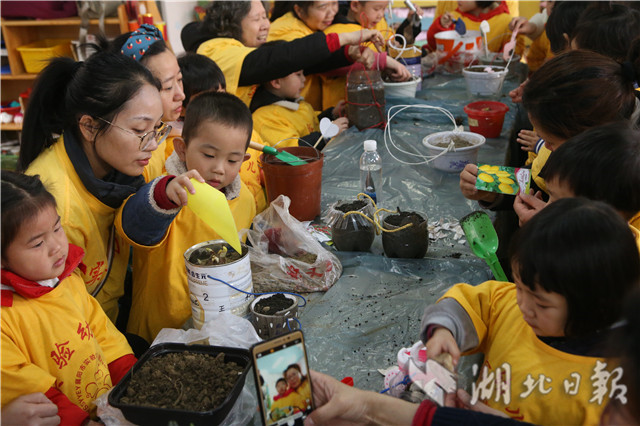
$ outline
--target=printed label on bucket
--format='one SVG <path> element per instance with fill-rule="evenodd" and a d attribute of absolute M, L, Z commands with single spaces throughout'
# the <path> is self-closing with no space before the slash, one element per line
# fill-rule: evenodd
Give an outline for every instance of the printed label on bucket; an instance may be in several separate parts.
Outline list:
<path fill-rule="evenodd" d="M 478 120 L 473 118 L 469 118 L 468 121 L 469 126 L 472 127 L 478 127 L 479 125 L 479 124 Z"/>
<path fill-rule="evenodd" d="M 524 168 L 516 168 L 478 163 L 479 170 L 478 177 L 476 181 L 476 188 L 480 190 L 511 195 L 515 195 L 521 192 L 528 193 L 530 186 L 530 169 Z"/>

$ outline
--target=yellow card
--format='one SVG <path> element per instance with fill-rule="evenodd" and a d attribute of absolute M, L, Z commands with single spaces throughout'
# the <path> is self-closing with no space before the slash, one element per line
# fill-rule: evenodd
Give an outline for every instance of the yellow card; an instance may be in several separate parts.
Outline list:
<path fill-rule="evenodd" d="M 192 178 L 191 180 L 196 192 L 195 194 L 188 193 L 188 202 L 187 206 L 202 220 L 210 226 L 228 243 L 240 254 L 242 250 L 235 223 L 225 195 L 220 191 L 205 183 L 202 183 Z"/>

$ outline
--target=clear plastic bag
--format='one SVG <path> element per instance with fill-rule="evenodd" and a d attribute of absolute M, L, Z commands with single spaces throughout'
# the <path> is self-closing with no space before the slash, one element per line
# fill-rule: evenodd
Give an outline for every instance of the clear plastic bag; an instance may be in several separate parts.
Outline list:
<path fill-rule="evenodd" d="M 342 251 L 368 251 L 372 244 L 376 234 L 376 226 L 373 222 L 375 208 L 370 199 L 365 198 L 363 199 L 340 201 L 329 206 L 322 220 L 332 229 L 332 239 L 337 250 Z"/>
<path fill-rule="evenodd" d="M 328 290 L 338 279 L 342 272 L 342 266 L 337 257 L 324 248 L 307 230 L 305 226 L 289 213 L 290 198 L 280 194 L 265 211 L 255 217 L 253 221 L 253 229 L 248 231 L 248 238 L 251 243 L 250 253 L 254 291 L 260 292 L 277 291 L 312 292 Z"/>

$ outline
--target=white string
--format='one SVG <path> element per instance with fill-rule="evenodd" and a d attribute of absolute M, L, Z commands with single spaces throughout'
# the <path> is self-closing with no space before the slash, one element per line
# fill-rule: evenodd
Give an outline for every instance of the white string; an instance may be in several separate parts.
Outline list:
<path fill-rule="evenodd" d="M 421 51 L 414 45 L 407 47 L 407 40 L 402 34 L 396 34 L 388 40 L 387 43 L 391 48 L 398 51 L 398 54 L 392 59 L 398 60 L 402 56 L 404 52 L 408 51 L 412 51 L 416 53 L 421 53 Z M 393 39 L 401 38 L 402 42 L 402 48 L 397 47 L 392 44 Z"/>
<path fill-rule="evenodd" d="M 427 164 L 451 151 L 455 151 L 455 144 L 452 139 L 449 144 L 442 152 L 434 156 L 430 156 L 419 153 L 409 152 L 396 145 L 391 135 L 391 122 L 394 117 L 401 112 L 409 108 L 428 109 L 439 111 L 449 118 L 452 121 L 454 128 L 453 132 L 457 132 L 461 131 L 456 124 L 455 118 L 451 112 L 444 108 L 435 106 L 425 105 L 395 105 L 390 107 L 387 113 L 387 125 L 384 131 L 384 139 L 385 146 L 390 155 L 397 161 L 403 164 L 410 165 L 414 165 Z M 407 162 L 400 159 L 393 154 L 389 147 L 389 143 L 398 151 L 410 156 L 423 158 L 425 161 L 413 162 Z M 392 110 L 399 109 L 398 111 L 392 114 Z"/>

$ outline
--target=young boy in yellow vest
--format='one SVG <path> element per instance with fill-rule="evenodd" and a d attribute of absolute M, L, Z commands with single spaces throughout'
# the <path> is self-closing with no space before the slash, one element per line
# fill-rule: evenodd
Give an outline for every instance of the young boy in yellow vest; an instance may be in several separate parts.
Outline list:
<path fill-rule="evenodd" d="M 238 229 L 249 228 L 256 211 L 254 197 L 239 176 L 241 165 L 250 156 L 246 153 L 252 132 L 252 119 L 248 107 L 234 95 L 218 92 L 203 92 L 191 100 L 187 109 L 181 138 L 174 139 L 174 152 L 168 159 L 166 165 L 168 176 L 156 178 L 128 199 L 118 213 L 116 227 L 133 245 L 133 291 L 131 312 L 127 328 L 151 342 L 162 328 L 180 328 L 191 315 L 189 293 L 183 255 L 188 248 L 197 243 L 220 238 L 218 234 L 189 209 L 185 208 L 187 197 L 186 191 L 195 192 L 189 178 L 195 178 L 212 186 L 225 194 Z"/>
<path fill-rule="evenodd" d="M 343 107 L 343 103 L 334 108 L 329 108 L 320 114 L 314 110 L 312 105 L 300 97 L 305 84 L 305 78 L 302 69 L 285 77 L 269 81 L 260 86 L 256 92 L 250 105 L 254 123 L 254 130 L 258 132 L 265 144 L 272 146 L 284 147 L 293 146 L 314 146 L 321 151 L 328 141 L 322 139 L 319 130 L 319 120 L 327 116 L 339 129 L 339 133 L 348 128 L 348 118 L 339 116 Z M 284 43 L 282 40 L 268 43 Z"/>

